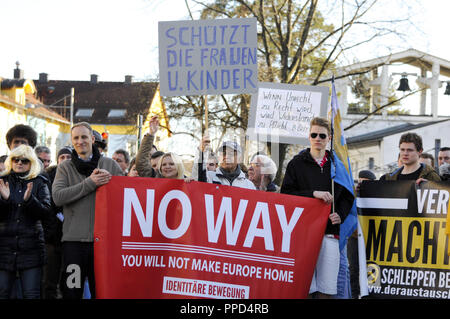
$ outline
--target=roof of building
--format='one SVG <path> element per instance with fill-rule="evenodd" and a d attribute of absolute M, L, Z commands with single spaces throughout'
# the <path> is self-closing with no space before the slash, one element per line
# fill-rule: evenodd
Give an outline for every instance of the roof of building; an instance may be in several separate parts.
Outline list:
<path fill-rule="evenodd" d="M 9 97 L 0 93 L 0 102 L 4 103 L 13 107 L 18 108 L 24 110 L 29 109 L 30 113 L 34 116 L 48 119 L 60 122 L 66 124 L 70 124 L 68 120 L 59 114 L 48 109 L 43 105 L 38 102 L 32 95 L 28 94 L 26 95 L 27 105 L 22 105 L 18 103 Z"/>
<path fill-rule="evenodd" d="M 0 84 L 0 87 L 3 89 L 8 89 L 16 87 L 23 87 L 26 80 L 24 79 L 3 79 Z"/>
<path fill-rule="evenodd" d="M 351 146 L 357 144 L 381 141 L 384 137 L 396 134 L 413 130 L 419 128 L 424 127 L 442 122 L 449 121 L 450 119 L 443 119 L 445 120 L 432 121 L 424 123 L 417 124 L 407 123 L 392 127 L 390 127 L 380 130 L 360 135 L 356 136 L 350 137 L 346 139 L 347 145 Z"/>
<path fill-rule="evenodd" d="M 31 106 L 31 113 L 35 116 L 41 116 L 57 121 L 67 124 L 71 124 L 70 123 L 66 118 L 62 116 L 58 113 L 44 105 L 37 99 L 31 94 L 26 94 L 26 98 L 27 104 Z"/>
<path fill-rule="evenodd" d="M 380 66 L 385 64 L 389 64 L 397 62 L 401 62 L 421 68 L 423 67 L 428 70 L 431 70 L 433 63 L 438 63 L 440 67 L 440 74 L 446 76 L 450 76 L 450 61 L 445 59 L 434 56 L 424 52 L 412 48 L 407 50 L 376 58 L 364 61 L 341 67 L 337 70 L 348 73 Z"/>
<path fill-rule="evenodd" d="M 111 82 L 101 81 L 94 83 L 90 81 L 78 81 L 56 80 L 45 81 L 34 80 L 38 93 L 38 98 L 45 104 L 53 107 L 53 109 L 66 118 L 70 119 L 70 100 L 70 96 L 71 88 L 74 88 L 74 123 L 86 121 L 92 124 L 119 125 L 129 125 L 136 124 L 137 115 L 142 114 L 146 116 L 149 111 L 150 105 L 158 89 L 159 82 Z M 55 106 L 66 106 L 66 108 L 55 108 Z"/>

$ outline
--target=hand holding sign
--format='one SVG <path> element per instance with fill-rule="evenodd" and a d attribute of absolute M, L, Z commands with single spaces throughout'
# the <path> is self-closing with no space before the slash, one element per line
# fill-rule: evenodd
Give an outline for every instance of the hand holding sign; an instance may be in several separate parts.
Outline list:
<path fill-rule="evenodd" d="M 211 142 L 209 137 L 208 135 L 204 135 L 201 142 L 200 146 L 200 150 L 203 152 L 208 149 L 210 149 L 210 142 Z"/>

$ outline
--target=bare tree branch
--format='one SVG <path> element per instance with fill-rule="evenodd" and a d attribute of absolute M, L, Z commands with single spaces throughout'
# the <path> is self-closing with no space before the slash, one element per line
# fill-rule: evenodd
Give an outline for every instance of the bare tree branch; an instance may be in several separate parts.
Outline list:
<path fill-rule="evenodd" d="M 289 69 L 289 74 L 286 74 L 287 83 L 292 83 L 296 77 L 299 72 L 299 68 L 302 62 L 303 58 L 303 52 L 304 46 L 306 42 L 312 22 L 313 17 L 315 13 L 317 5 L 317 0 L 311 0 L 310 8 L 308 14 L 302 34 L 299 46 Z"/>
<path fill-rule="evenodd" d="M 352 128 L 366 120 L 371 116 L 383 109 L 400 101 L 407 97 L 408 97 L 418 92 L 425 90 L 427 88 L 423 88 L 411 92 L 398 99 L 392 101 L 386 104 L 379 107 L 372 112 L 369 113 L 363 118 L 350 125 L 345 128 L 344 127 L 344 131 L 348 130 Z"/>

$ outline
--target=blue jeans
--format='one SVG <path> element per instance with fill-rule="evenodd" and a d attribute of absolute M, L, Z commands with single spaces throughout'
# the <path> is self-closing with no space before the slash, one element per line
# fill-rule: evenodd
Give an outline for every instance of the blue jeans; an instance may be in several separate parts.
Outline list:
<path fill-rule="evenodd" d="M 18 271 L 21 283 L 22 293 L 24 299 L 40 299 L 41 279 L 41 275 L 42 271 L 41 267 L 35 267 L 37 268 L 32 268 Z M 10 271 L 0 270 L 0 299 L 8 299 L 10 295 L 13 286 L 16 280 L 16 271 Z"/>

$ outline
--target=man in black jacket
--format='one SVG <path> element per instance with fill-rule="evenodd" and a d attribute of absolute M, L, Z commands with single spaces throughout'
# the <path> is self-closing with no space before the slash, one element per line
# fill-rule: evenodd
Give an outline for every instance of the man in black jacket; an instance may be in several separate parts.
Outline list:
<path fill-rule="evenodd" d="M 47 263 L 44 267 L 43 272 L 43 285 L 42 293 L 44 299 L 58 299 L 62 298 L 61 292 L 58 288 L 61 275 L 62 249 L 62 244 L 61 240 L 62 236 L 62 226 L 63 220 L 62 207 L 57 207 L 52 199 L 51 212 L 48 219 L 46 219 L 43 225 L 44 228 L 45 242 L 47 254 Z M 71 160 L 72 148 L 67 146 L 60 149 L 57 154 L 57 163 L 58 165 L 66 160 Z M 49 189 L 51 189 L 56 173 L 57 165 L 47 167 L 46 172 L 49 179 Z"/>
<path fill-rule="evenodd" d="M 313 118 L 310 124 L 310 148 L 303 150 L 288 163 L 280 193 L 316 198 L 323 200 L 327 204 L 333 204 L 331 172 L 332 158 L 331 153 L 326 150 L 327 144 L 331 140 L 330 133 L 330 126 L 328 120 L 321 118 Z M 310 289 L 310 295 L 320 298 L 328 298 L 337 293 L 337 279 L 338 275 L 340 254 L 339 249 L 339 237 L 340 225 L 344 220 L 348 214 L 353 204 L 354 198 L 352 194 L 335 182 L 334 193 L 334 201 L 335 207 L 331 209 L 329 218 Z"/>

